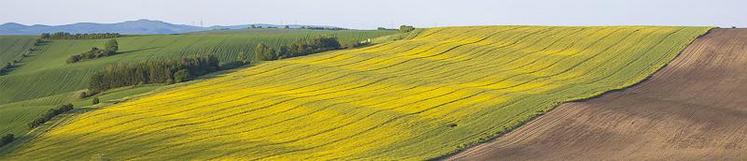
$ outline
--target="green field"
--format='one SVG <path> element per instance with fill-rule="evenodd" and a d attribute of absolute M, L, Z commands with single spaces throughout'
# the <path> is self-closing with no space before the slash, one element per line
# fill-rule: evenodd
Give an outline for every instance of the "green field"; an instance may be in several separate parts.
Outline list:
<path fill-rule="evenodd" d="M 129 36 L 118 38 L 119 46 L 119 54 L 113 56 L 71 64 L 67 64 L 65 60 L 70 56 L 82 53 L 93 47 L 100 47 L 109 39 L 87 40 L 55 40 L 38 47 L 32 56 L 24 58 L 21 66 L 8 74 L 0 77 L 0 124 L 0 135 L 11 133 L 18 135 L 24 134 L 29 130 L 27 123 L 34 119 L 39 115 L 49 109 L 63 103 L 73 102 L 80 106 L 86 105 L 89 101 L 76 99 L 76 92 L 87 88 L 89 76 L 108 65 L 118 63 L 138 63 L 153 60 L 173 60 L 192 56 L 215 55 L 225 64 L 238 60 L 238 55 L 241 51 L 252 55 L 254 47 L 259 43 L 263 43 L 273 47 L 289 43 L 302 38 L 315 37 L 321 35 L 336 35 L 342 44 L 348 44 L 359 41 L 397 33 L 395 31 L 359 30 L 327 31 L 323 30 L 249 29 L 245 30 L 202 32 L 198 33 L 171 35 L 151 35 Z M 33 45 L 36 36 L 0 36 L 0 63 L 7 59 L 14 59 Z M 99 96 L 106 100 L 120 98 L 134 94 L 144 93 L 157 87 L 129 89 L 126 94 Z"/>
<path fill-rule="evenodd" d="M 605 92 L 630 86 L 644 79 L 668 63 L 693 40 L 710 29 L 706 27 L 651 27 L 645 26 L 595 27 L 488 26 L 434 28 L 424 30 L 412 39 L 389 42 L 365 48 L 329 52 L 303 57 L 267 62 L 208 80 L 170 89 L 74 117 L 66 124 L 51 130 L 8 154 L 6 160 L 76 160 L 94 158 L 121 160 L 416 160 L 437 158 L 487 140 L 516 127 L 564 102 L 593 97 Z M 181 51 L 165 47 L 143 51 L 143 55 L 124 54 L 118 58 L 104 58 L 99 63 L 135 59 L 158 58 L 161 50 Z M 123 39 L 122 47 L 142 45 L 138 49 L 149 49 L 148 36 Z M 180 43 L 201 35 L 183 35 L 172 38 Z M 192 54 L 201 42 L 180 50 Z M 155 42 L 168 42 L 169 38 L 164 37 Z M 74 49 L 84 50 L 85 46 L 74 45 Z M 50 48 L 56 45 L 70 42 L 53 43 Z"/>
<path fill-rule="evenodd" d="M 32 36 L 0 36 L 0 61 L 0 65 L 4 65 L 9 62 L 16 60 L 21 57 L 21 55 L 28 51 L 28 49 L 33 47 L 36 37 Z"/>

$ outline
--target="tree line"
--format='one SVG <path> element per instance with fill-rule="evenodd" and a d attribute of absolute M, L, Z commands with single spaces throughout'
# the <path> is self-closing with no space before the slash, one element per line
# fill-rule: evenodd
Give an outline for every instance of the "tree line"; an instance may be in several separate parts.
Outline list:
<path fill-rule="evenodd" d="M 335 27 L 323 27 L 307 26 L 303 26 L 300 28 L 304 29 L 315 30 L 331 30 L 335 31 L 340 30 L 349 30 L 345 28 Z"/>
<path fill-rule="evenodd" d="M 261 43 L 256 46 L 254 50 L 254 61 L 266 61 L 275 60 L 294 57 L 307 55 L 313 53 L 321 52 L 331 50 L 340 49 L 341 47 L 337 37 L 331 36 L 320 36 L 315 38 L 306 38 L 298 40 L 294 42 L 289 45 L 284 45 L 280 46 L 277 50 L 270 47 L 266 45 Z M 242 55 L 240 59 L 241 59 L 245 62 L 249 62 L 252 60 L 248 60 L 250 57 L 246 55 Z"/>
<path fill-rule="evenodd" d="M 334 27 L 330 27 L 312 26 L 301 26 L 300 29 L 319 30 L 331 30 L 335 31 L 340 30 L 350 30 L 346 28 Z M 272 26 L 267 26 L 265 27 L 257 25 L 250 25 L 250 26 L 246 28 L 253 29 L 260 29 L 264 28 L 271 29 L 276 29 L 280 27 Z M 281 27 L 285 29 L 290 29 L 292 28 L 288 25 L 285 25 Z"/>
<path fill-rule="evenodd" d="M 399 32 L 405 33 L 415 30 L 414 26 L 402 25 L 401 25 L 399 29 L 401 31 Z"/>
<path fill-rule="evenodd" d="M 73 34 L 66 32 L 57 32 L 55 33 L 42 33 L 40 37 L 45 40 L 73 40 L 94 39 L 105 39 L 116 38 L 122 36 L 118 33 L 97 33 Z"/>
<path fill-rule="evenodd" d="M 152 61 L 136 64 L 125 64 L 127 63 L 109 65 L 102 70 L 92 75 L 89 80 L 89 91 L 79 96 L 83 98 L 94 95 L 100 92 L 110 89 L 141 84 L 164 83 L 170 84 L 187 81 L 202 75 L 221 70 L 228 66 L 221 66 L 217 57 L 210 55 L 201 57 L 183 58 L 180 60 L 166 60 Z M 254 48 L 254 55 L 251 56 L 243 52 L 239 54 L 240 63 L 247 64 L 263 61 L 267 61 L 300 56 L 331 50 L 340 49 L 341 46 L 336 36 L 320 36 L 313 38 L 308 38 L 300 39 L 288 45 L 283 45 L 276 49 L 261 43 Z"/>
<path fill-rule="evenodd" d="M 220 70 L 220 63 L 217 57 L 211 55 L 191 58 L 183 58 L 180 60 L 172 60 L 152 61 L 136 64 L 115 64 L 108 66 L 102 71 L 97 72 L 90 77 L 89 85 L 89 89 L 92 93 L 96 93 L 110 89 L 140 84 L 163 83 L 175 83 L 187 81 L 196 77 Z"/>
<path fill-rule="evenodd" d="M 47 122 L 56 116 L 67 112 L 73 110 L 73 105 L 71 104 L 64 104 L 66 105 L 61 105 L 56 108 L 50 109 L 49 109 L 47 113 L 29 123 L 29 127 L 31 128 L 35 128 Z"/>
<path fill-rule="evenodd" d="M 81 54 L 75 55 L 70 56 L 66 61 L 68 64 L 72 63 L 76 63 L 85 60 L 95 59 L 108 56 L 115 55 L 119 48 L 116 39 L 111 39 L 104 44 L 104 48 L 100 49 L 96 47 L 94 47 L 90 50 Z"/>

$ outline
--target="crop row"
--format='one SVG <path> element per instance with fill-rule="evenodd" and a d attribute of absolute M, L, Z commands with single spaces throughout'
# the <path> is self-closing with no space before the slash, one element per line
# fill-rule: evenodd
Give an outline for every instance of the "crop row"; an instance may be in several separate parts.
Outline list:
<path fill-rule="evenodd" d="M 428 29 L 412 40 L 393 42 L 361 49 L 339 51 L 306 57 L 270 62 L 225 76 L 164 92 L 82 115 L 72 123 L 51 131 L 15 152 L 15 159 L 48 160 L 70 158 L 84 158 L 97 155 L 118 159 L 174 160 L 193 159 L 241 159 L 342 160 L 361 159 L 420 160 L 441 156 L 489 138 L 518 125 L 561 102 L 590 97 L 606 91 L 630 85 L 644 78 L 665 64 L 688 43 L 708 29 L 683 27 L 576 27 L 479 26 Z"/>

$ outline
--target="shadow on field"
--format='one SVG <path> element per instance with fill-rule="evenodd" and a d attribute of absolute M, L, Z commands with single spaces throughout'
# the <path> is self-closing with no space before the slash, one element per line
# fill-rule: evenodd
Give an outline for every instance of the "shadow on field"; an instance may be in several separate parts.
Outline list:
<path fill-rule="evenodd" d="M 151 50 L 155 49 L 164 48 L 162 47 L 153 47 L 149 48 L 137 49 L 125 51 L 123 51 L 116 54 L 124 54 L 136 52 Z"/>

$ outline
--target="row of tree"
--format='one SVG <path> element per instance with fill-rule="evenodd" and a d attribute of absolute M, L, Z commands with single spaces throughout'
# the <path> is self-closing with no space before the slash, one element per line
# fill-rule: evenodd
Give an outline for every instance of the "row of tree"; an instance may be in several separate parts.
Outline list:
<path fill-rule="evenodd" d="M 95 59 L 108 56 L 115 55 L 119 48 L 116 39 L 111 39 L 105 43 L 104 47 L 105 48 L 101 49 L 94 47 L 90 50 L 81 54 L 75 55 L 70 56 L 66 61 L 68 64 L 72 63 L 76 63 L 85 60 Z"/>
<path fill-rule="evenodd" d="M 105 39 L 116 38 L 122 36 L 118 33 L 99 33 L 73 34 L 66 32 L 57 32 L 55 33 L 42 33 L 40 37 L 45 40 L 72 40 L 93 39 Z"/>
<path fill-rule="evenodd" d="M 174 83 L 187 81 L 196 77 L 220 70 L 220 63 L 217 57 L 211 55 L 193 58 L 182 58 L 181 60 L 161 61 L 153 61 L 137 64 L 116 64 L 108 66 L 103 70 L 92 75 L 89 82 L 89 89 L 92 93 L 96 93 L 110 89 L 140 84 L 161 83 Z"/>
<path fill-rule="evenodd" d="M 183 58 L 180 60 L 173 60 L 153 61 L 137 64 L 116 64 L 108 66 L 103 70 L 92 75 L 89 82 L 89 91 L 81 95 L 81 99 L 109 89 L 141 84 L 164 83 L 168 84 L 187 81 L 196 77 L 220 70 L 221 68 L 219 60 L 214 55 L 191 58 Z M 282 45 L 277 50 L 264 44 L 258 44 L 254 49 L 254 55 L 251 56 L 245 53 L 240 53 L 239 57 L 240 63 L 247 64 L 261 61 L 265 61 L 302 56 L 314 53 L 338 49 L 342 48 L 336 36 L 320 36 L 313 38 L 308 38 L 300 39 L 288 45 Z"/>
<path fill-rule="evenodd" d="M 416 29 L 413 27 L 415 26 L 401 25 L 399 29 L 401 31 L 399 32 L 405 33 L 410 32 Z"/>
<path fill-rule="evenodd" d="M 347 28 L 333 27 L 328 27 L 310 26 L 301 26 L 300 29 L 320 30 L 348 30 Z M 266 26 L 266 27 L 255 25 L 250 25 L 250 26 L 246 28 L 255 29 L 259 28 L 260 29 L 262 28 L 275 29 L 280 27 L 272 26 Z M 290 26 L 288 25 L 284 25 L 283 28 L 286 29 L 290 29 Z"/>
<path fill-rule="evenodd" d="M 334 31 L 339 30 L 349 30 L 345 28 L 335 27 L 323 27 L 307 26 L 303 26 L 300 28 L 304 29 L 317 30 L 336 30 Z"/>
<path fill-rule="evenodd" d="M 268 61 L 307 55 L 313 53 L 321 52 L 331 50 L 340 49 L 341 45 L 337 39 L 337 37 L 331 36 L 319 36 L 321 37 L 300 39 L 289 45 L 282 45 L 276 50 L 264 44 L 259 44 L 255 47 L 254 52 L 254 61 Z M 242 55 L 240 59 L 246 63 L 250 62 L 249 57 L 250 56 Z"/>
<path fill-rule="evenodd" d="M 398 30 L 396 29 L 391 29 L 383 27 L 378 27 L 377 30 Z"/>
<path fill-rule="evenodd" d="M 45 123 L 50 120 L 56 116 L 67 112 L 73 110 L 73 105 L 71 104 L 64 104 L 66 105 L 61 105 L 56 108 L 50 109 L 49 109 L 47 113 L 29 123 L 29 127 L 31 128 L 35 128 Z"/>

